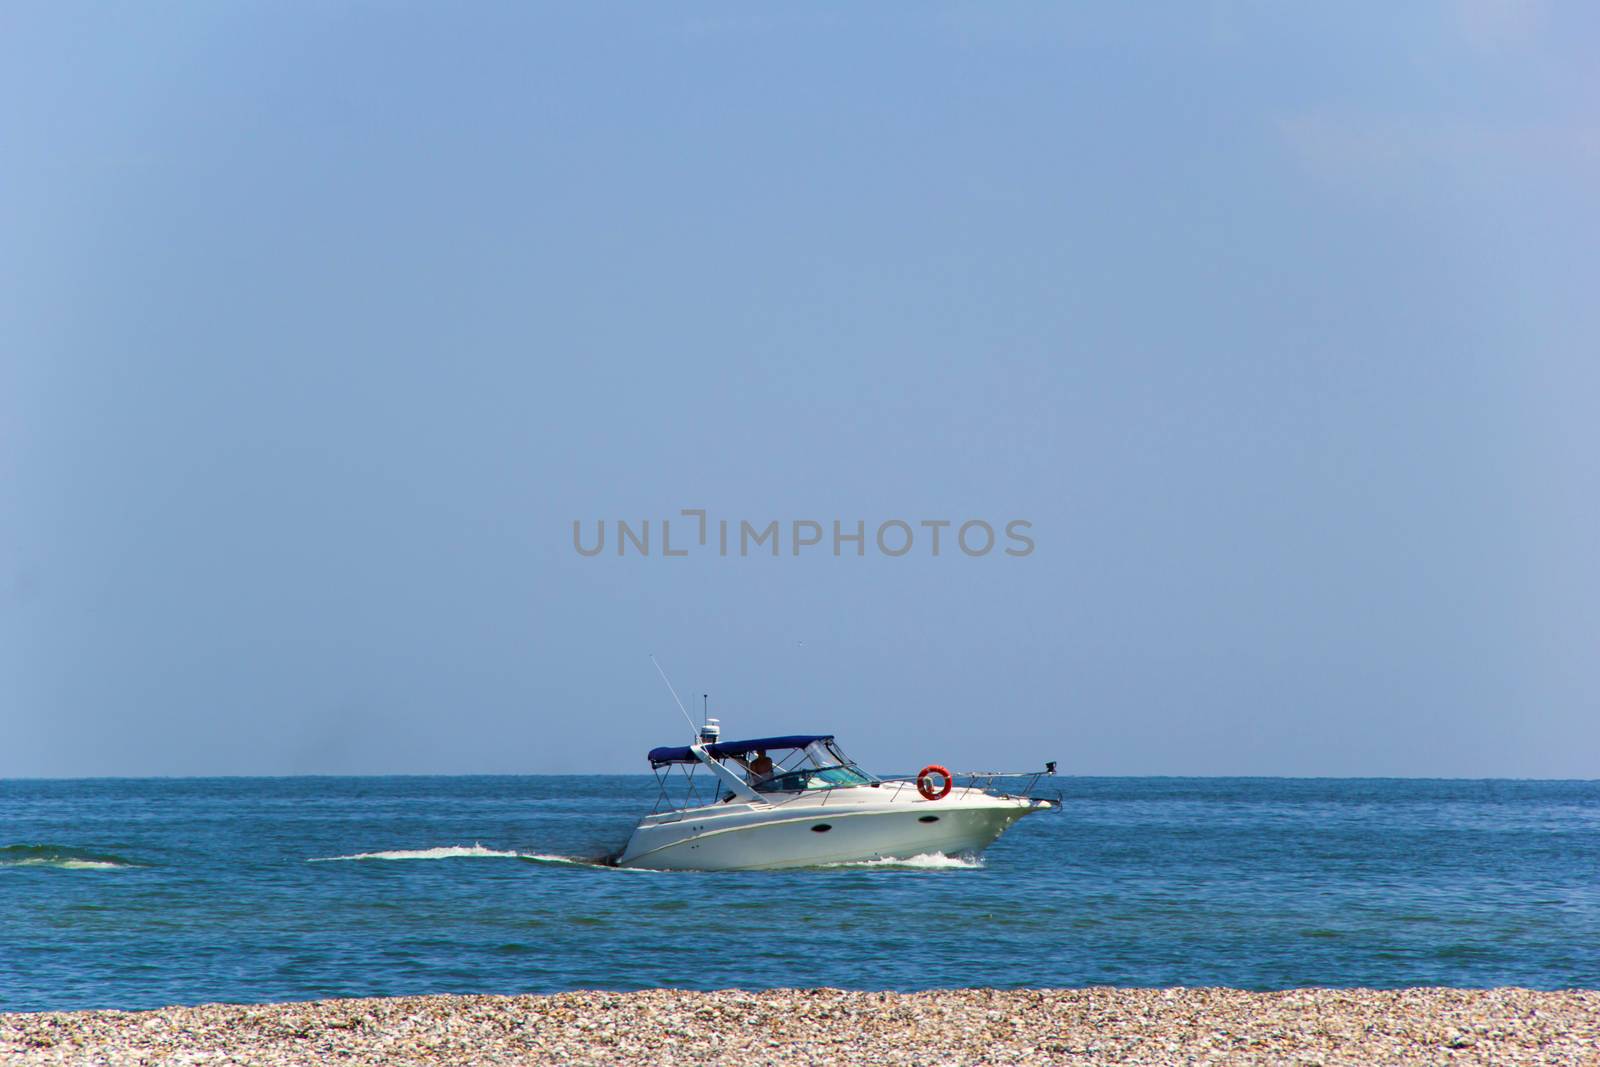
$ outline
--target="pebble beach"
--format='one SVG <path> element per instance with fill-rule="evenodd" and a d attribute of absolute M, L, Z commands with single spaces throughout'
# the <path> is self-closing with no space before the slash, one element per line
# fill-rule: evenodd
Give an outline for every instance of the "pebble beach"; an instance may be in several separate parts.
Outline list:
<path fill-rule="evenodd" d="M 99 1011 L 0 1014 L 0 1059 L 9 1064 L 240 1064 L 277 1065 L 346 1064 L 889 1064 L 1323 1064 L 1600 1064 L 1600 991 L 1543 992 L 1520 989 L 1307 989 L 1265 993 L 1216 988 L 977 990 L 890 993 L 835 990 L 576 992 L 545 996 L 436 996 L 328 1000 L 268 1005 L 200 1005 L 141 1012 Z"/>

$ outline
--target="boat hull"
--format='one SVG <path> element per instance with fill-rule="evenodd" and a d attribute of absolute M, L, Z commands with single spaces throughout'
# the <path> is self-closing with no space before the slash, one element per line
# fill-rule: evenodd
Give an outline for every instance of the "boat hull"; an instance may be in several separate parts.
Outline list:
<path fill-rule="evenodd" d="M 833 797 L 822 803 L 720 806 L 647 818 L 639 826 L 618 861 L 618 866 L 673 870 L 759 870 L 900 859 L 929 854 L 978 855 L 1026 813 L 1049 807 L 1049 802 L 977 793 L 943 802 L 877 803 Z"/>

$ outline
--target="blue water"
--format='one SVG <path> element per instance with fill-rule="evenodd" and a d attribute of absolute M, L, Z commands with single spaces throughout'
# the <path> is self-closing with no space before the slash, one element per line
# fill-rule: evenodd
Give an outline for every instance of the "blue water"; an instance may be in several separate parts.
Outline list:
<path fill-rule="evenodd" d="M 1600 782 L 1219 779 L 1062 779 L 1066 812 L 1028 817 L 998 842 L 981 863 L 722 874 L 623 871 L 568 862 L 617 849 L 656 791 L 648 776 L 0 781 L 0 1011 L 448 992 L 542 992 L 576 988 L 837 986 L 860 988 L 1211 984 L 1267 989 L 1312 985 L 1600 987 Z"/>

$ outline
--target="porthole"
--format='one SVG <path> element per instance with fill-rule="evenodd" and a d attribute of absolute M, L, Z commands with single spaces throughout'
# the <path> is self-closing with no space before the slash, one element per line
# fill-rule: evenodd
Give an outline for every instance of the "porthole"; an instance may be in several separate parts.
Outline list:
<path fill-rule="evenodd" d="M 823 833 L 828 832 L 832 828 L 830 824 L 824 823 L 819 823 L 811 827 L 812 832 Z"/>
<path fill-rule="evenodd" d="M 933 823 L 939 821 L 939 816 L 935 815 L 925 815 L 920 817 L 918 821 L 922 823 Z"/>

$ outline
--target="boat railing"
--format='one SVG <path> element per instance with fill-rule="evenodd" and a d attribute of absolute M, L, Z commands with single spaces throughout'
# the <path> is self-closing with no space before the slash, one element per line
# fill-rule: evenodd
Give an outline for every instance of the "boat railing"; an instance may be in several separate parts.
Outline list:
<path fill-rule="evenodd" d="M 988 793 L 1005 798 L 1034 800 L 1045 799 L 1040 793 L 1047 793 L 1049 799 L 1055 800 L 1054 810 L 1061 811 L 1063 798 L 1060 791 L 1041 786 L 1044 781 L 1055 777 L 1055 765 L 1052 761 L 1045 769 L 1032 771 L 985 771 L 953 772 L 952 795 L 969 796 L 973 793 Z M 807 789 L 803 792 L 772 800 L 772 804 L 776 807 L 802 800 L 826 805 L 831 794 L 836 790 L 860 788 L 856 785 L 830 784 Z M 874 786 L 891 791 L 890 800 L 898 800 L 906 789 L 917 790 L 918 775 L 874 778 Z M 995 782 L 1009 779 L 1023 780 L 1024 784 L 1002 790 L 996 788 Z"/>
<path fill-rule="evenodd" d="M 1055 810 L 1061 811 L 1063 798 L 1060 791 L 1040 785 L 1047 779 L 1054 780 L 1056 764 L 1052 761 L 1044 769 L 1028 771 L 974 771 L 952 772 L 952 795 L 969 796 L 973 793 L 989 793 L 1003 798 L 1032 800 L 1045 799 L 1041 793 L 1056 801 Z M 895 789 L 894 797 L 898 798 L 900 791 L 908 787 L 914 789 L 918 787 L 919 775 L 884 778 L 879 780 L 885 787 L 893 785 Z M 1000 787 L 995 784 L 1004 780 L 1017 780 L 1023 784 Z"/>
<path fill-rule="evenodd" d="M 990 793 L 1004 798 L 1033 800 L 1046 799 L 1039 794 L 1046 791 L 1055 802 L 1054 811 L 1061 812 L 1063 798 L 1059 790 L 1041 788 L 1041 783 L 1055 777 L 1055 763 L 1050 761 L 1042 771 L 980 771 L 952 772 L 952 795 L 965 796 Z M 657 770 L 658 797 L 651 814 L 665 817 L 668 822 L 680 820 L 686 811 L 716 803 L 718 799 L 731 799 L 732 794 L 719 798 L 720 789 L 716 781 L 696 780 L 694 764 L 681 769 L 684 795 L 681 803 L 674 803 L 667 788 L 671 770 Z M 813 802 L 825 806 L 835 790 L 860 788 L 858 784 L 824 784 L 789 795 L 768 793 L 764 798 L 773 808 L 800 801 Z M 919 778 L 915 775 L 873 778 L 873 785 L 891 791 L 891 800 L 899 800 L 906 789 L 917 790 Z M 1011 780 L 1022 782 L 1020 786 L 997 787 L 996 783 Z M 710 785 L 710 795 L 702 798 L 700 788 L 702 783 Z"/>

